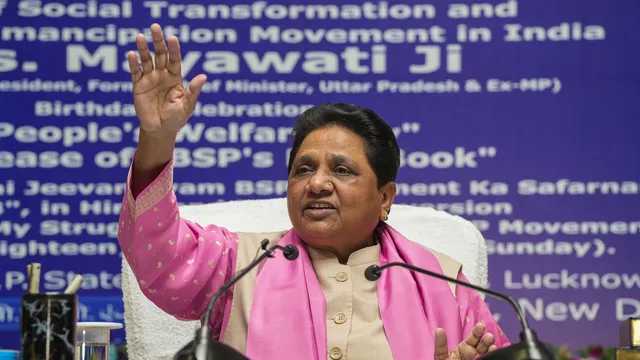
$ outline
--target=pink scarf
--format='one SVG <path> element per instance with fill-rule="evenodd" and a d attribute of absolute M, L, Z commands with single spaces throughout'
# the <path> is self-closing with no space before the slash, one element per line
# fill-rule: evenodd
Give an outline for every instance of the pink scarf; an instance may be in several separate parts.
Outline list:
<path fill-rule="evenodd" d="M 278 243 L 283 246 L 293 244 L 301 250 L 299 258 L 293 261 L 286 260 L 279 251 L 275 257 L 266 261 L 257 277 L 248 329 L 246 356 L 253 360 L 290 359 L 323 360 L 327 358 L 326 301 L 305 246 L 295 231 L 291 229 Z M 433 359 L 435 330 L 439 326 L 446 331 L 450 348 L 457 346 L 469 333 L 474 324 L 466 324 L 460 319 L 465 317 L 468 298 L 457 302 L 447 282 L 396 267 L 384 271 L 378 281 L 378 301 L 384 328 L 394 359 L 399 360 Z M 401 261 L 437 272 L 443 273 L 434 255 L 419 245 L 411 242 L 386 223 L 382 223 L 377 230 L 377 237 L 381 245 L 380 265 L 392 262 Z M 481 302 L 480 298 L 474 302 Z"/>

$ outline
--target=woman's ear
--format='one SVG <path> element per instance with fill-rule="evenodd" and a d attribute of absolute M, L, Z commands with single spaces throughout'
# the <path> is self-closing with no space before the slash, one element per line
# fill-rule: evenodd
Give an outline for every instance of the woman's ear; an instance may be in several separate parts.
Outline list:
<path fill-rule="evenodd" d="M 384 215 L 385 211 L 390 214 L 391 207 L 395 198 L 396 192 L 396 184 L 394 181 L 390 181 L 381 187 L 380 190 L 382 197 L 381 207 L 381 211 Z"/>

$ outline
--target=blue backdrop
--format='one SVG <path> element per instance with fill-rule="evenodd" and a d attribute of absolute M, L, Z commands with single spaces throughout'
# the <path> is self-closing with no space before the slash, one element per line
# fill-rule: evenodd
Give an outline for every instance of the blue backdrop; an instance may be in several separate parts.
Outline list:
<path fill-rule="evenodd" d="M 397 202 L 432 206 L 472 220 L 485 236 L 490 249 L 490 287 L 517 297 L 542 339 L 575 347 L 591 344 L 616 345 L 618 324 L 628 316 L 640 316 L 639 232 L 640 144 L 638 140 L 640 43 L 635 24 L 640 14 L 637 0 L 561 0 L 515 1 L 349 2 L 318 0 L 309 6 L 290 1 L 236 3 L 232 1 L 176 3 L 157 1 L 86 2 L 0 1 L 0 347 L 18 348 L 19 297 L 26 289 L 26 264 L 35 261 L 43 263 L 42 291 L 62 291 L 76 272 L 86 277 L 81 293 L 81 321 L 123 321 L 123 307 L 120 286 L 120 252 L 115 234 L 124 181 L 136 140 L 137 119 L 133 107 L 125 52 L 135 49 L 134 36 L 156 22 L 180 39 L 186 80 L 204 72 L 209 76 L 195 113 L 182 133 L 176 154 L 176 190 L 182 203 L 284 196 L 284 189 L 273 186 L 275 180 L 285 180 L 288 134 L 296 116 L 309 105 L 326 102 L 350 102 L 373 108 L 396 129 L 404 155 Z M 518 323 L 509 307 L 489 299 L 489 304 L 513 342 L 518 336 Z M 208 191 L 188 184 L 220 183 Z M 124 331 L 117 331 L 114 341 L 123 342 Z"/>

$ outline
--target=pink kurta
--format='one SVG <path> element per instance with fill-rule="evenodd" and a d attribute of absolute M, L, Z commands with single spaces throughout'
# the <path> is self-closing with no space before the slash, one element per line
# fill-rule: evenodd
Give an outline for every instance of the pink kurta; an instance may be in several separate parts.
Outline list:
<path fill-rule="evenodd" d="M 142 291 L 156 306 L 179 319 L 199 321 L 212 295 L 235 274 L 240 235 L 214 225 L 201 226 L 181 218 L 176 197 L 172 190 L 173 178 L 173 165 L 171 161 L 156 179 L 134 199 L 130 189 L 131 171 L 127 179 L 127 188 L 120 216 L 119 242 Z M 475 323 L 483 321 L 488 329 L 496 338 L 496 346 L 501 347 L 510 343 L 493 318 L 482 299 L 472 290 L 457 286 L 451 303 L 443 307 L 460 310 L 445 316 L 449 319 L 458 319 L 458 325 L 454 326 L 460 334 L 448 334 L 450 348 L 454 348 L 469 334 Z M 233 303 L 233 291 L 229 291 L 217 304 L 211 320 L 215 336 L 222 340 L 229 323 L 229 317 Z M 339 302 L 332 304 L 330 299 L 361 298 L 377 306 L 376 287 L 361 286 L 340 295 L 326 296 L 327 309 L 345 305 Z M 382 327 L 380 313 L 353 319 L 346 323 L 354 329 L 361 328 Z M 345 337 L 344 345 L 359 337 L 347 331 L 340 330 L 340 334 L 323 334 L 321 338 L 341 343 L 339 337 Z M 380 335 L 382 339 L 368 339 L 373 342 L 382 343 L 379 354 L 390 354 L 389 345 L 384 337 L 384 330 L 366 330 Z M 337 291 L 321 279 L 319 283 L 325 295 Z M 418 334 L 422 342 L 433 341 L 433 334 Z M 349 353 L 348 359 L 364 359 L 353 351 Z M 433 279 L 435 288 L 447 283 Z M 346 345 L 340 355 L 342 360 L 347 358 Z M 242 324 L 244 329 L 242 336 L 246 337 L 248 324 Z M 312 256 L 313 267 L 322 266 Z M 457 274 L 459 279 L 466 281 L 461 271 Z M 332 351 L 337 348 L 327 344 L 327 348 Z M 247 347 L 237 345 L 243 353 Z M 301 251 L 301 256 L 310 256 L 307 252 Z M 318 268 L 317 275 L 327 271 Z M 433 305 L 444 300 L 433 299 Z M 267 337 L 273 334 L 265 333 L 257 335 Z M 239 342 L 246 345 L 246 338 Z M 335 356 L 327 351 L 327 357 Z M 332 321 L 334 315 L 328 314 Z M 332 331 L 330 326 L 325 332 Z"/>

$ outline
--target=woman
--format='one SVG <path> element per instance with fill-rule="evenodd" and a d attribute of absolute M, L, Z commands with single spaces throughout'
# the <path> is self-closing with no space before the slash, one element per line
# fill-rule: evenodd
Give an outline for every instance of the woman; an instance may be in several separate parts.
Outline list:
<path fill-rule="evenodd" d="M 120 216 L 119 242 L 144 294 L 160 308 L 180 319 L 200 319 L 213 293 L 254 258 L 262 240 L 268 238 L 271 244 L 296 245 L 302 252 L 296 261 L 289 261 L 280 256 L 269 259 L 236 284 L 218 303 L 211 321 L 217 339 L 232 346 L 253 359 L 425 359 L 472 359 L 509 343 L 482 300 L 475 292 L 402 269 L 386 270 L 378 282 L 364 279 L 364 270 L 368 265 L 402 261 L 465 280 L 459 264 L 447 257 L 412 243 L 385 223 L 396 193 L 395 179 L 399 166 L 399 148 L 391 128 L 371 110 L 343 104 L 323 105 L 307 110 L 297 122 L 289 164 L 287 202 L 293 229 L 271 234 L 235 233 L 214 225 L 204 227 L 181 218 L 173 189 L 173 152 L 177 133 L 187 122 L 206 77 L 198 74 L 189 84 L 187 90 L 182 87 L 179 43 L 174 36 L 165 42 L 160 26 L 154 23 L 151 28 L 155 54 L 155 67 L 143 34 L 137 37 L 141 67 L 134 51 L 128 54 L 134 89 L 134 100 L 141 127 L 139 142 L 127 180 L 127 191 Z"/>

